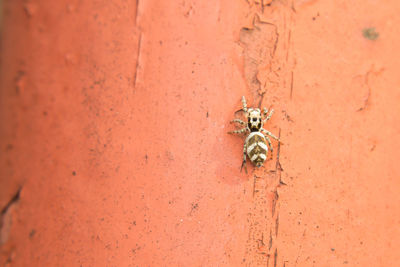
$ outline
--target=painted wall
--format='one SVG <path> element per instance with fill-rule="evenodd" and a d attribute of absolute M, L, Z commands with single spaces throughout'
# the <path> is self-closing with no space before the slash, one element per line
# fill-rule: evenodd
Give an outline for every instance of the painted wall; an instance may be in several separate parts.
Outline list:
<path fill-rule="evenodd" d="M 400 170 L 397 165 L 400 155 L 400 77 L 399 72 L 400 22 L 398 1 L 297 1 L 240 0 L 202 1 L 154 1 L 7 0 L 3 2 L 3 25 L 1 43 L 0 98 L 0 199 L 1 217 L 0 240 L 0 264 L 8 266 L 384 266 L 396 266 L 400 260 Z M 254 169 L 248 161 L 248 174 L 240 171 L 244 139 L 226 134 L 235 127 L 228 122 L 240 113 L 242 95 L 246 96 L 251 106 L 274 108 L 275 113 L 265 127 L 282 139 L 281 143 L 273 142 L 274 151 L 262 169 Z"/>

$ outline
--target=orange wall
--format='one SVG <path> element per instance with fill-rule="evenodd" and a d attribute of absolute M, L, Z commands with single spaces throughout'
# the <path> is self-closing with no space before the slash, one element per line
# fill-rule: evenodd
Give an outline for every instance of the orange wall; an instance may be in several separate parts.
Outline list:
<path fill-rule="evenodd" d="M 226 0 L 216 1 L 80 1 L 79 0 L 3 1 L 0 84 L 0 205 L 1 211 L 0 264 L 15 266 L 375 266 L 397 266 L 400 259 L 400 171 L 398 164 L 400 153 L 400 72 L 399 1 L 287 1 Z M 248 161 L 249 174 L 240 171 L 244 139 L 226 134 L 234 127 L 228 123 L 239 108 L 242 95 L 248 97 L 249 105 L 273 107 L 276 112 L 265 128 L 281 137 L 282 143 L 273 142 L 274 153 L 263 168 L 255 170 Z"/>

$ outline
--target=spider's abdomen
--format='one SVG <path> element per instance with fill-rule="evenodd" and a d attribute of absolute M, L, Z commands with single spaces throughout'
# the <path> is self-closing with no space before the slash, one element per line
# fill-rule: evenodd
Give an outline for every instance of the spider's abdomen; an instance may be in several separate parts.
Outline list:
<path fill-rule="evenodd" d="M 268 149 L 264 135 L 260 132 L 251 132 L 245 141 L 247 150 L 247 154 L 250 159 L 257 167 L 261 167 L 266 159 L 267 157 Z"/>

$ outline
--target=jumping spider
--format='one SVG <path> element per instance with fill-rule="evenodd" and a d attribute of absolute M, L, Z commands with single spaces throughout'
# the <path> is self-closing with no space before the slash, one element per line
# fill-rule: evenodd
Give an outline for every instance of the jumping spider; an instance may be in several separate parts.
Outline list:
<path fill-rule="evenodd" d="M 247 119 L 247 123 L 239 119 L 235 119 L 230 122 L 233 123 L 237 123 L 245 127 L 244 128 L 228 132 L 228 133 L 232 134 L 236 134 L 249 133 L 245 140 L 244 144 L 243 155 L 243 160 L 241 168 L 245 167 L 245 171 L 247 174 L 246 161 L 246 153 L 252 163 L 257 167 L 261 167 L 266 159 L 268 152 L 268 146 L 273 153 L 273 148 L 269 136 L 279 141 L 279 139 L 270 132 L 263 128 L 264 123 L 268 121 L 271 117 L 274 111 L 273 109 L 270 110 L 268 115 L 268 110 L 264 107 L 262 115 L 259 108 L 247 108 L 246 98 L 243 95 L 242 100 L 243 110 Z M 269 142 L 267 146 L 266 142 Z"/>

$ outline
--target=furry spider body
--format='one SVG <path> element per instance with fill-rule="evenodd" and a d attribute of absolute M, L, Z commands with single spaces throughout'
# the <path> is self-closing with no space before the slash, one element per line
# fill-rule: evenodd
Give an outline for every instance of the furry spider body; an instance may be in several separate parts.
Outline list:
<path fill-rule="evenodd" d="M 251 162 L 257 167 L 261 167 L 267 158 L 268 152 L 268 146 L 273 153 L 273 148 L 269 136 L 277 140 L 278 138 L 268 131 L 263 128 L 264 123 L 268 121 L 271 117 L 273 113 L 273 109 L 270 110 L 268 115 L 268 111 L 265 107 L 262 114 L 259 108 L 247 108 L 247 104 L 244 95 L 242 99 L 243 110 L 247 119 L 247 123 L 239 119 L 235 119 L 230 122 L 233 123 L 237 123 L 245 127 L 241 129 L 233 131 L 227 132 L 233 134 L 237 134 L 248 133 L 244 143 L 243 156 L 243 160 L 241 170 L 244 166 L 247 174 L 246 161 L 247 155 Z"/>

